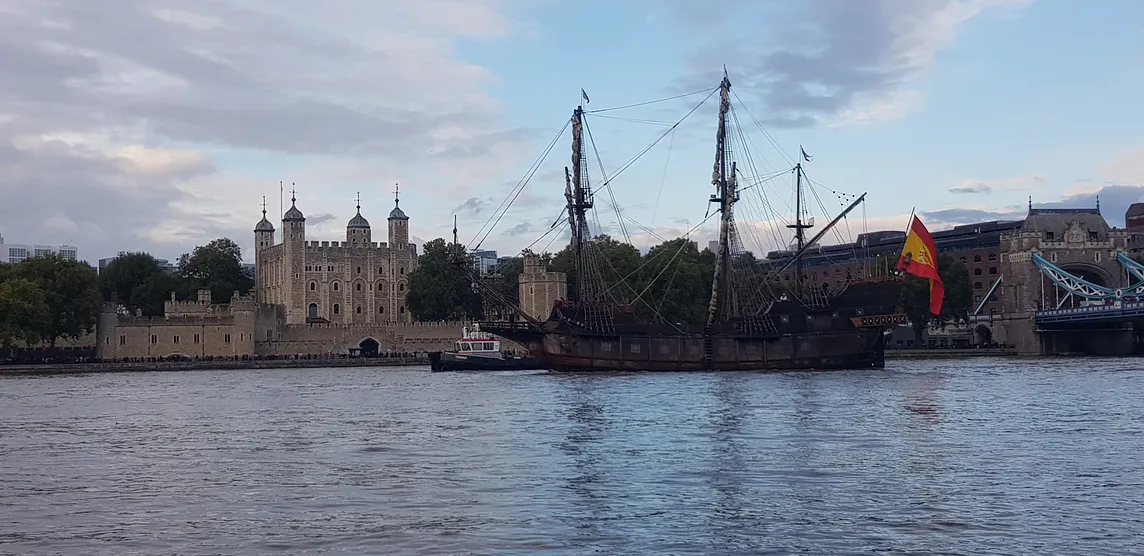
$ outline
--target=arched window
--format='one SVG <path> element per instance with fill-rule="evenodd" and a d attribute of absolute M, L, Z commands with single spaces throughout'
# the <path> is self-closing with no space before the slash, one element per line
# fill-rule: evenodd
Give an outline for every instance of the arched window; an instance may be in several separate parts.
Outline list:
<path fill-rule="evenodd" d="M 357 314 L 361 314 L 362 312 L 362 305 L 361 307 L 360 305 L 356 307 L 355 312 Z"/>
<path fill-rule="evenodd" d="M 384 311 L 384 306 L 379 306 L 378 309 L 378 313 L 380 314 L 384 314 L 385 310 Z"/>
<path fill-rule="evenodd" d="M 402 267 L 404 266 L 400 267 L 400 274 L 404 274 L 404 267 Z"/>
<path fill-rule="evenodd" d="M 405 313 L 405 308 L 406 307 L 402 306 L 400 308 L 400 313 L 403 314 Z"/>
<path fill-rule="evenodd" d="M 309 290 L 311 291 L 315 291 L 316 289 L 317 283 L 312 281 L 311 281 L 309 285 Z"/>
<path fill-rule="evenodd" d="M 332 286 L 333 291 L 339 291 L 340 286 L 339 283 L 340 282 L 334 282 L 333 281 Z"/>
<path fill-rule="evenodd" d="M 318 318 L 318 307 L 316 303 L 312 303 L 308 305 L 307 314 L 307 318 L 314 319 Z"/>
<path fill-rule="evenodd" d="M 981 276 L 982 274 L 982 269 L 980 268 L 975 268 L 974 271 L 974 275 L 977 276 Z"/>
<path fill-rule="evenodd" d="M 378 272 L 377 270 L 378 275 L 383 275 L 384 273 L 384 267 L 378 267 Z"/>
<path fill-rule="evenodd" d="M 384 291 L 384 283 L 380 282 L 377 285 L 377 291 L 380 291 L 378 292 Z"/>
<path fill-rule="evenodd" d="M 982 260 L 981 256 L 979 255 L 974 255 L 973 260 L 973 262 L 981 262 Z"/>
<path fill-rule="evenodd" d="M 359 283 L 356 283 L 355 286 L 356 291 L 362 291 L 362 285 L 359 281 Z"/>
<path fill-rule="evenodd" d="M 404 283 L 400 283 L 399 286 L 399 291 L 404 291 L 405 289 L 405 285 Z"/>
<path fill-rule="evenodd" d="M 340 305 L 338 304 L 334 304 L 333 307 L 333 314 L 335 315 L 339 315 L 340 313 Z"/>
<path fill-rule="evenodd" d="M 995 253 L 990 253 L 988 256 L 988 261 L 992 262 L 997 260 L 997 254 Z"/>
<path fill-rule="evenodd" d="M 359 266 L 360 267 L 356 267 L 356 274 L 361 274 L 361 267 Z"/>

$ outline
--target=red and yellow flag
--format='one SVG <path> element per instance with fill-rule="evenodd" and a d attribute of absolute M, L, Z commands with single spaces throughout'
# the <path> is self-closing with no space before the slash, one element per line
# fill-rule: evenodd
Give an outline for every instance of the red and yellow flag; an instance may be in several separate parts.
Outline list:
<path fill-rule="evenodd" d="M 898 270 L 929 280 L 930 284 L 930 312 L 935 316 L 940 314 L 944 296 L 944 286 L 937 269 L 937 254 L 932 237 L 922 222 L 915 216 L 911 221 L 909 231 L 897 266 Z"/>

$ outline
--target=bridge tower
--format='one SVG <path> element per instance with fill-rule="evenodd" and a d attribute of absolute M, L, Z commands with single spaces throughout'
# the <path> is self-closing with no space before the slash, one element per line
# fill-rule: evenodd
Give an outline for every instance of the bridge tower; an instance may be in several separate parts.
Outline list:
<path fill-rule="evenodd" d="M 1123 288 L 1129 285 L 1128 276 L 1117 260 L 1117 253 L 1129 251 L 1129 231 L 1110 227 L 1100 212 L 1098 203 L 1097 208 L 1043 209 L 1030 208 L 1023 225 L 1016 231 L 1001 236 L 1000 281 L 996 290 L 1001 302 L 1001 316 L 993 322 L 992 336 L 996 341 L 1015 346 L 1019 353 L 1033 355 L 1058 354 L 1078 351 L 1109 354 L 1131 353 L 1133 341 L 1131 325 L 1105 325 L 1061 331 L 1039 330 L 1035 321 L 1036 311 L 1093 303 L 1061 291 L 1033 262 L 1034 254 L 1071 275 L 1105 288 Z"/>

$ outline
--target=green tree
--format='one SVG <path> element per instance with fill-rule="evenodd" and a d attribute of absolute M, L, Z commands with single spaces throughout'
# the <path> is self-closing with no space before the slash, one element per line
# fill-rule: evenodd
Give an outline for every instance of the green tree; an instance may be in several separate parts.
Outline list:
<path fill-rule="evenodd" d="M 216 303 L 229 303 L 234 291 L 246 294 L 253 286 L 253 281 L 243 272 L 241 248 L 233 241 L 226 237 L 212 241 L 204 246 L 197 246 L 192 253 L 182 255 L 179 260 L 178 269 L 179 275 L 188 290 L 206 288 L 211 290 L 212 301 Z"/>
<path fill-rule="evenodd" d="M 642 258 L 638 249 L 629 244 L 620 242 L 603 233 L 589 240 L 585 248 L 605 288 L 617 284 L 626 278 L 630 287 L 618 285 L 611 290 L 623 299 L 639 292 L 640 290 L 633 274 L 642 264 Z M 575 298 L 579 296 L 580 286 L 580 277 L 576 274 L 574 251 L 570 245 L 553 256 L 549 264 L 553 271 L 566 273 L 568 277 L 568 288 L 569 296 Z"/>
<path fill-rule="evenodd" d="M 406 306 L 418 321 L 438 321 L 480 317 L 483 309 L 483 299 L 473 288 L 472 276 L 461 262 L 469 259 L 464 246 L 448 243 L 439 237 L 425 244 L 423 254 L 419 257 L 417 269 L 408 275 Z"/>
<path fill-rule="evenodd" d="M 38 332 L 41 339 L 53 347 L 59 338 L 76 339 L 94 330 L 100 303 L 96 270 L 85 263 L 52 255 L 50 256 L 29 258 L 13 267 L 9 272 L 10 278 L 24 279 L 37 285 L 44 294 L 51 318 Z"/>
<path fill-rule="evenodd" d="M 637 285 L 642 293 L 641 303 L 634 305 L 636 312 L 651 318 L 657 313 L 670 323 L 703 324 L 706 320 L 715 260 L 714 254 L 707 250 L 700 252 L 694 242 L 685 237 L 667 241 L 650 249 L 643 257 L 643 265 Z"/>
<path fill-rule="evenodd" d="M 44 291 L 33 282 L 23 279 L 0 280 L 0 347 L 9 348 L 21 342 L 27 345 L 37 344 L 44 338 L 40 335 L 51 325 L 51 314 Z"/>
<path fill-rule="evenodd" d="M 173 291 L 180 297 L 187 294 L 186 289 L 179 279 L 163 269 L 158 261 L 148 253 L 128 253 L 118 257 L 106 266 L 99 274 L 99 286 L 102 297 L 105 301 L 115 300 L 125 305 L 141 308 L 146 315 L 160 317 L 163 313 L 165 301 Z"/>
<path fill-rule="evenodd" d="M 947 254 L 938 254 L 938 267 L 945 291 L 941 313 L 937 316 L 931 315 L 929 307 L 930 293 L 929 280 L 910 275 L 906 275 L 901 298 L 904 311 L 909 319 L 919 341 L 925 329 L 931 323 L 942 326 L 952 323 L 967 321 L 973 300 L 969 272 L 966 266 L 957 259 Z"/>

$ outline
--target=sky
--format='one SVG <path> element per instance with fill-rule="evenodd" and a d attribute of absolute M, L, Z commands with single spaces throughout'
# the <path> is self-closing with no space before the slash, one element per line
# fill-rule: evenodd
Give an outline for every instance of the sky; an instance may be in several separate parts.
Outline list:
<path fill-rule="evenodd" d="M 571 137 L 564 125 L 587 92 L 588 177 L 597 189 L 593 229 L 645 247 L 686 234 L 704 245 L 716 235 L 709 209 L 718 107 L 716 94 L 724 66 L 732 86 L 732 145 L 743 191 L 735 213 L 747 248 L 761 253 L 789 242 L 794 163 L 805 148 L 808 208 L 820 226 L 861 192 L 868 197 L 824 241 L 850 241 L 861 231 L 904 228 L 912 210 L 933 230 L 984 220 L 1022 218 L 1029 207 L 1100 207 L 1111 225 L 1122 226 L 1126 206 L 1144 199 L 1144 2 L 1106 0 L 1093 7 L 1070 0 L 757 0 L 717 3 L 694 0 L 559 1 L 551 0 L 109 0 L 0 0 L 0 232 L 7 243 L 71 244 L 90 262 L 123 251 L 143 251 L 171 259 L 217 237 L 231 237 L 250 258 L 264 196 L 276 228 L 294 187 L 313 240 L 341 240 L 360 192 L 362 211 L 382 238 L 397 185 L 416 242 L 450 236 L 456 214 L 461 242 L 511 256 L 524 248 L 558 250 L 568 238 L 560 220 Z"/>

